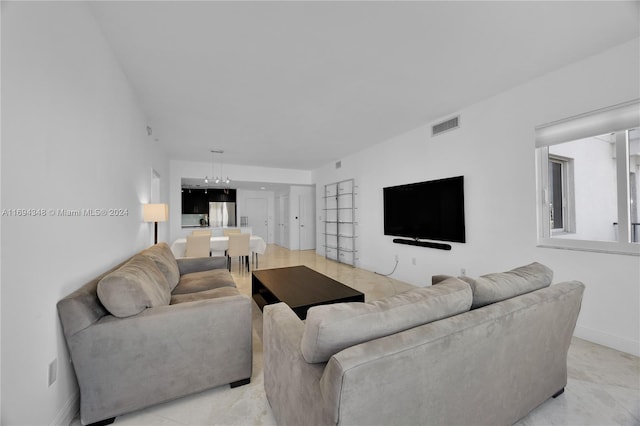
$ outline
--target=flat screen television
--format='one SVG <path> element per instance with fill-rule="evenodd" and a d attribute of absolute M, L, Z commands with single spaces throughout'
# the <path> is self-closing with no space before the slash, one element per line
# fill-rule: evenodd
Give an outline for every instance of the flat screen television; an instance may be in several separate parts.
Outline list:
<path fill-rule="evenodd" d="M 464 184 L 464 176 L 448 178 L 383 188 L 384 208 L 384 235 L 405 237 L 416 239 L 424 239 L 465 243 Z"/>

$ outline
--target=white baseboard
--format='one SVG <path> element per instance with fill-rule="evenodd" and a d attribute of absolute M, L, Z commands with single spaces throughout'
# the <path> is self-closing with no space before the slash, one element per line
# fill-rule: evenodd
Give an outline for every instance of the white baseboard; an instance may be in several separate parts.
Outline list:
<path fill-rule="evenodd" d="M 586 340 L 621 351 L 627 353 L 637 356 L 640 356 L 640 342 L 624 338 L 581 326 L 576 326 L 574 334 L 577 337 Z"/>
<path fill-rule="evenodd" d="M 56 416 L 56 418 L 52 421 L 51 426 L 69 425 L 79 412 L 79 392 L 80 391 L 76 390 L 67 401 L 66 403 Z"/>

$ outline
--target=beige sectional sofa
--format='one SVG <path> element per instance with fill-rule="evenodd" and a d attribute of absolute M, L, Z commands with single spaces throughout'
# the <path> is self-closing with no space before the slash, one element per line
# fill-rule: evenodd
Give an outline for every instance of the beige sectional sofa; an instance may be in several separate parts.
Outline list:
<path fill-rule="evenodd" d="M 252 370 L 252 306 L 249 296 L 240 294 L 226 266 L 225 257 L 211 258 L 175 259 L 167 244 L 160 243 L 137 254 L 115 268 L 93 279 L 56 304 L 80 389 L 81 422 L 88 425 L 145 407 L 213 387 L 228 384 L 233 386 L 249 383 Z"/>
<path fill-rule="evenodd" d="M 264 310 L 264 382 L 266 394 L 279 425 L 511 425 L 546 400 L 562 393 L 567 382 L 567 353 L 580 309 L 584 285 L 575 281 L 551 285 L 552 272 L 545 266 L 535 263 L 503 273 L 492 274 L 477 278 L 435 277 L 436 285 L 417 289 L 379 301 L 367 303 L 345 303 L 313 307 L 308 312 L 306 323 L 300 320 L 286 304 L 267 305 Z"/>

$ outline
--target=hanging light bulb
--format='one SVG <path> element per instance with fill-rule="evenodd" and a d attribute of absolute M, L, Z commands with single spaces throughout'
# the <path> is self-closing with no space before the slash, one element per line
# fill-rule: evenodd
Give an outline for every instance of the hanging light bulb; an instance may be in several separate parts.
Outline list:
<path fill-rule="evenodd" d="M 209 150 L 212 154 L 212 178 L 205 176 L 204 182 L 208 184 L 210 180 L 213 183 L 218 184 L 223 183 L 228 185 L 231 181 L 227 175 L 226 179 L 222 178 L 223 174 L 223 167 L 222 154 L 225 152 L 222 150 Z M 220 154 L 221 158 L 220 159 L 220 175 L 216 175 L 214 170 L 215 162 L 215 154 Z"/>

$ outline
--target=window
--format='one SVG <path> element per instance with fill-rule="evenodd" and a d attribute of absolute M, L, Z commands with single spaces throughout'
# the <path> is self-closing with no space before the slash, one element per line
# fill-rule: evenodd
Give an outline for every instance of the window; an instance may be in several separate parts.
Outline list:
<path fill-rule="evenodd" d="M 640 123 L 640 102 L 634 101 L 542 126 L 536 127 L 536 146 L 538 197 L 538 244 L 542 246 L 640 255 L 640 228 L 637 204 L 639 183 L 638 179 L 640 163 L 640 144 L 638 127 Z"/>
<path fill-rule="evenodd" d="M 573 195 L 574 191 L 573 167 L 573 159 L 550 154 L 548 155 L 549 181 L 549 209 L 550 229 L 553 234 L 566 233 L 570 233 L 574 230 L 573 223 L 574 201 Z"/>

